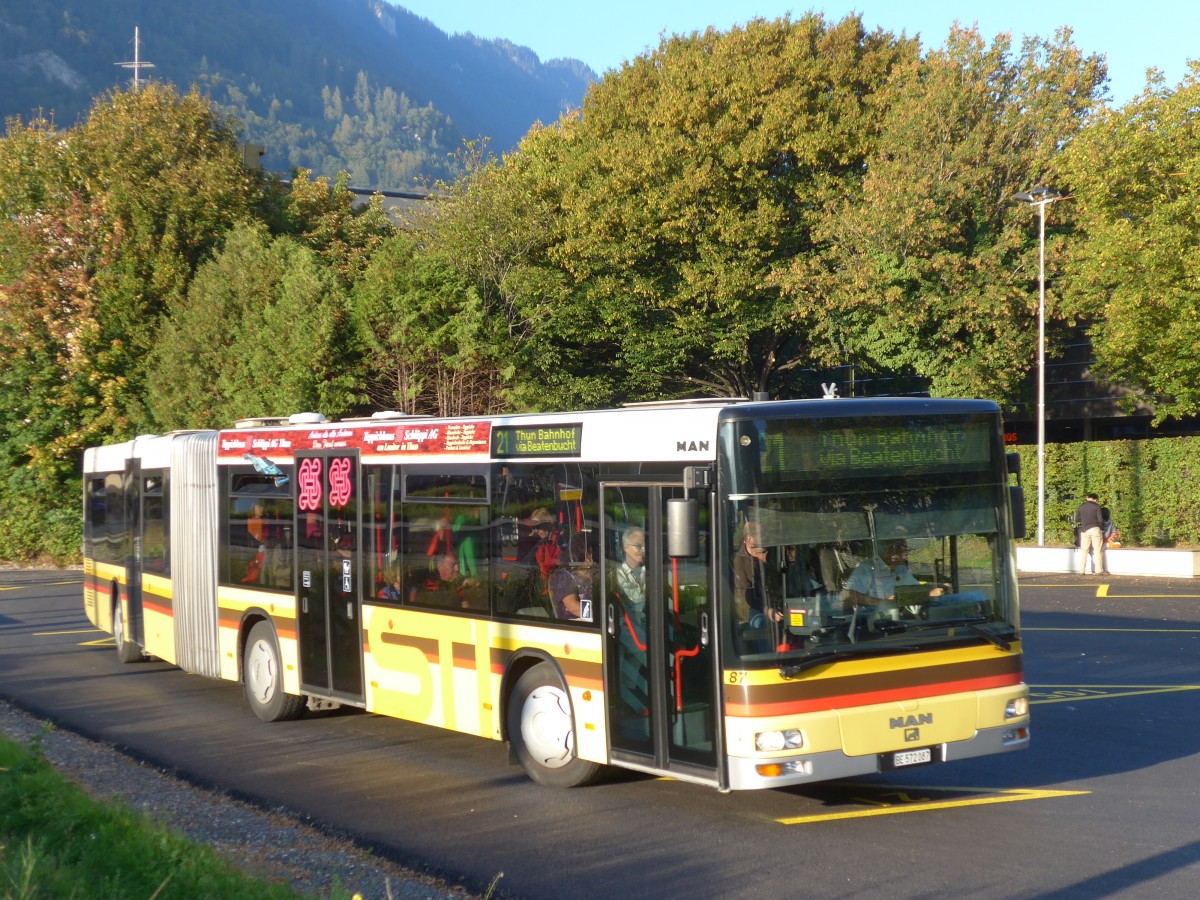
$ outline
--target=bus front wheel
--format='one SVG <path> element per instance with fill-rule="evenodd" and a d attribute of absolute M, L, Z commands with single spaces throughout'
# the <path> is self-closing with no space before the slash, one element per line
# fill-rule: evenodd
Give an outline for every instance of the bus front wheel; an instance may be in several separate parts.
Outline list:
<path fill-rule="evenodd" d="M 542 661 L 520 675 L 507 706 L 508 736 L 516 756 L 528 775 L 536 782 L 551 787 L 575 787 L 594 781 L 601 769 L 598 764 L 576 757 L 576 735 L 569 697 L 554 667 Z"/>
<path fill-rule="evenodd" d="M 261 621 L 252 627 L 244 649 L 243 666 L 243 676 L 246 697 L 256 716 L 264 722 L 282 721 L 296 718 L 302 710 L 305 702 L 304 697 L 284 693 L 281 659 L 274 631 L 269 622 Z"/>
<path fill-rule="evenodd" d="M 127 640 L 127 630 L 121 603 L 119 587 L 114 585 L 112 593 L 112 613 L 113 635 L 118 657 L 121 663 L 133 663 L 142 659 L 142 650 L 137 644 Z"/>

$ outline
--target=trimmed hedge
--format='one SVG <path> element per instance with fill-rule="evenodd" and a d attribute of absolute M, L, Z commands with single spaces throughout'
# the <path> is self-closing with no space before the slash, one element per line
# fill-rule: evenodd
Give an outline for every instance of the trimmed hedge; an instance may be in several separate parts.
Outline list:
<path fill-rule="evenodd" d="M 31 477 L 26 469 L 16 469 L 9 472 L 8 478 L 0 481 L 0 561 L 28 565 L 32 564 L 61 566 L 79 563 L 81 558 L 82 528 L 81 481 L 77 478 L 60 486 L 53 492 L 46 491 Z"/>
<path fill-rule="evenodd" d="M 1109 509 L 1120 533 L 1122 544 L 1129 546 L 1200 546 L 1200 437 L 1179 437 L 1045 445 L 1045 542 L 1049 545 L 1072 545 L 1074 512 L 1089 491 L 1097 494 L 1101 505 Z M 1035 540 L 1037 524 L 1037 445 L 1016 447 L 1021 459 L 1023 484 L 1025 488 L 1027 540 Z"/>

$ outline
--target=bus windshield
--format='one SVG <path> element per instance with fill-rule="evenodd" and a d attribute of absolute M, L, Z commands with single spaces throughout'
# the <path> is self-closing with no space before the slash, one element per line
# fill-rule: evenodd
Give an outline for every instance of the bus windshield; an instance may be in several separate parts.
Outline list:
<path fill-rule="evenodd" d="M 745 664 L 804 665 L 853 654 L 900 653 L 983 639 L 1006 647 L 1016 634 L 1016 594 L 1007 536 L 1006 491 L 998 420 L 984 414 L 933 417 L 760 419 L 728 422 L 720 442 L 723 470 L 730 488 L 722 518 L 730 562 L 722 587 L 734 654 Z"/>

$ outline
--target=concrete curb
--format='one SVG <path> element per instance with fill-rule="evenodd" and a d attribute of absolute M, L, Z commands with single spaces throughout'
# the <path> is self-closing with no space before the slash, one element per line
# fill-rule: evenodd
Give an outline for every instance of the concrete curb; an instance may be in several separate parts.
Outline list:
<path fill-rule="evenodd" d="M 1106 550 L 1106 561 L 1108 572 L 1114 575 L 1138 575 L 1158 577 L 1200 578 L 1200 550 L 1185 550 L 1150 548 L 1122 548 Z M 1079 574 L 1081 570 L 1078 548 L 1066 546 L 1037 546 L 1017 545 L 1016 550 L 1018 572 L 1043 573 L 1066 573 Z"/>

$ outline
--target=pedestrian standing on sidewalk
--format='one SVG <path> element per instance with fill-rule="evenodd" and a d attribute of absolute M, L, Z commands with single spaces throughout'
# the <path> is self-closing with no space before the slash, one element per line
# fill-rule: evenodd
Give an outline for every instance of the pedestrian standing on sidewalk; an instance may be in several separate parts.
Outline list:
<path fill-rule="evenodd" d="M 1078 507 L 1075 517 L 1080 529 L 1080 553 L 1079 570 L 1081 574 L 1088 574 L 1088 559 L 1090 554 L 1092 562 L 1092 570 L 1094 574 L 1108 575 L 1103 532 L 1103 517 L 1097 494 L 1089 493 L 1083 503 Z"/>

